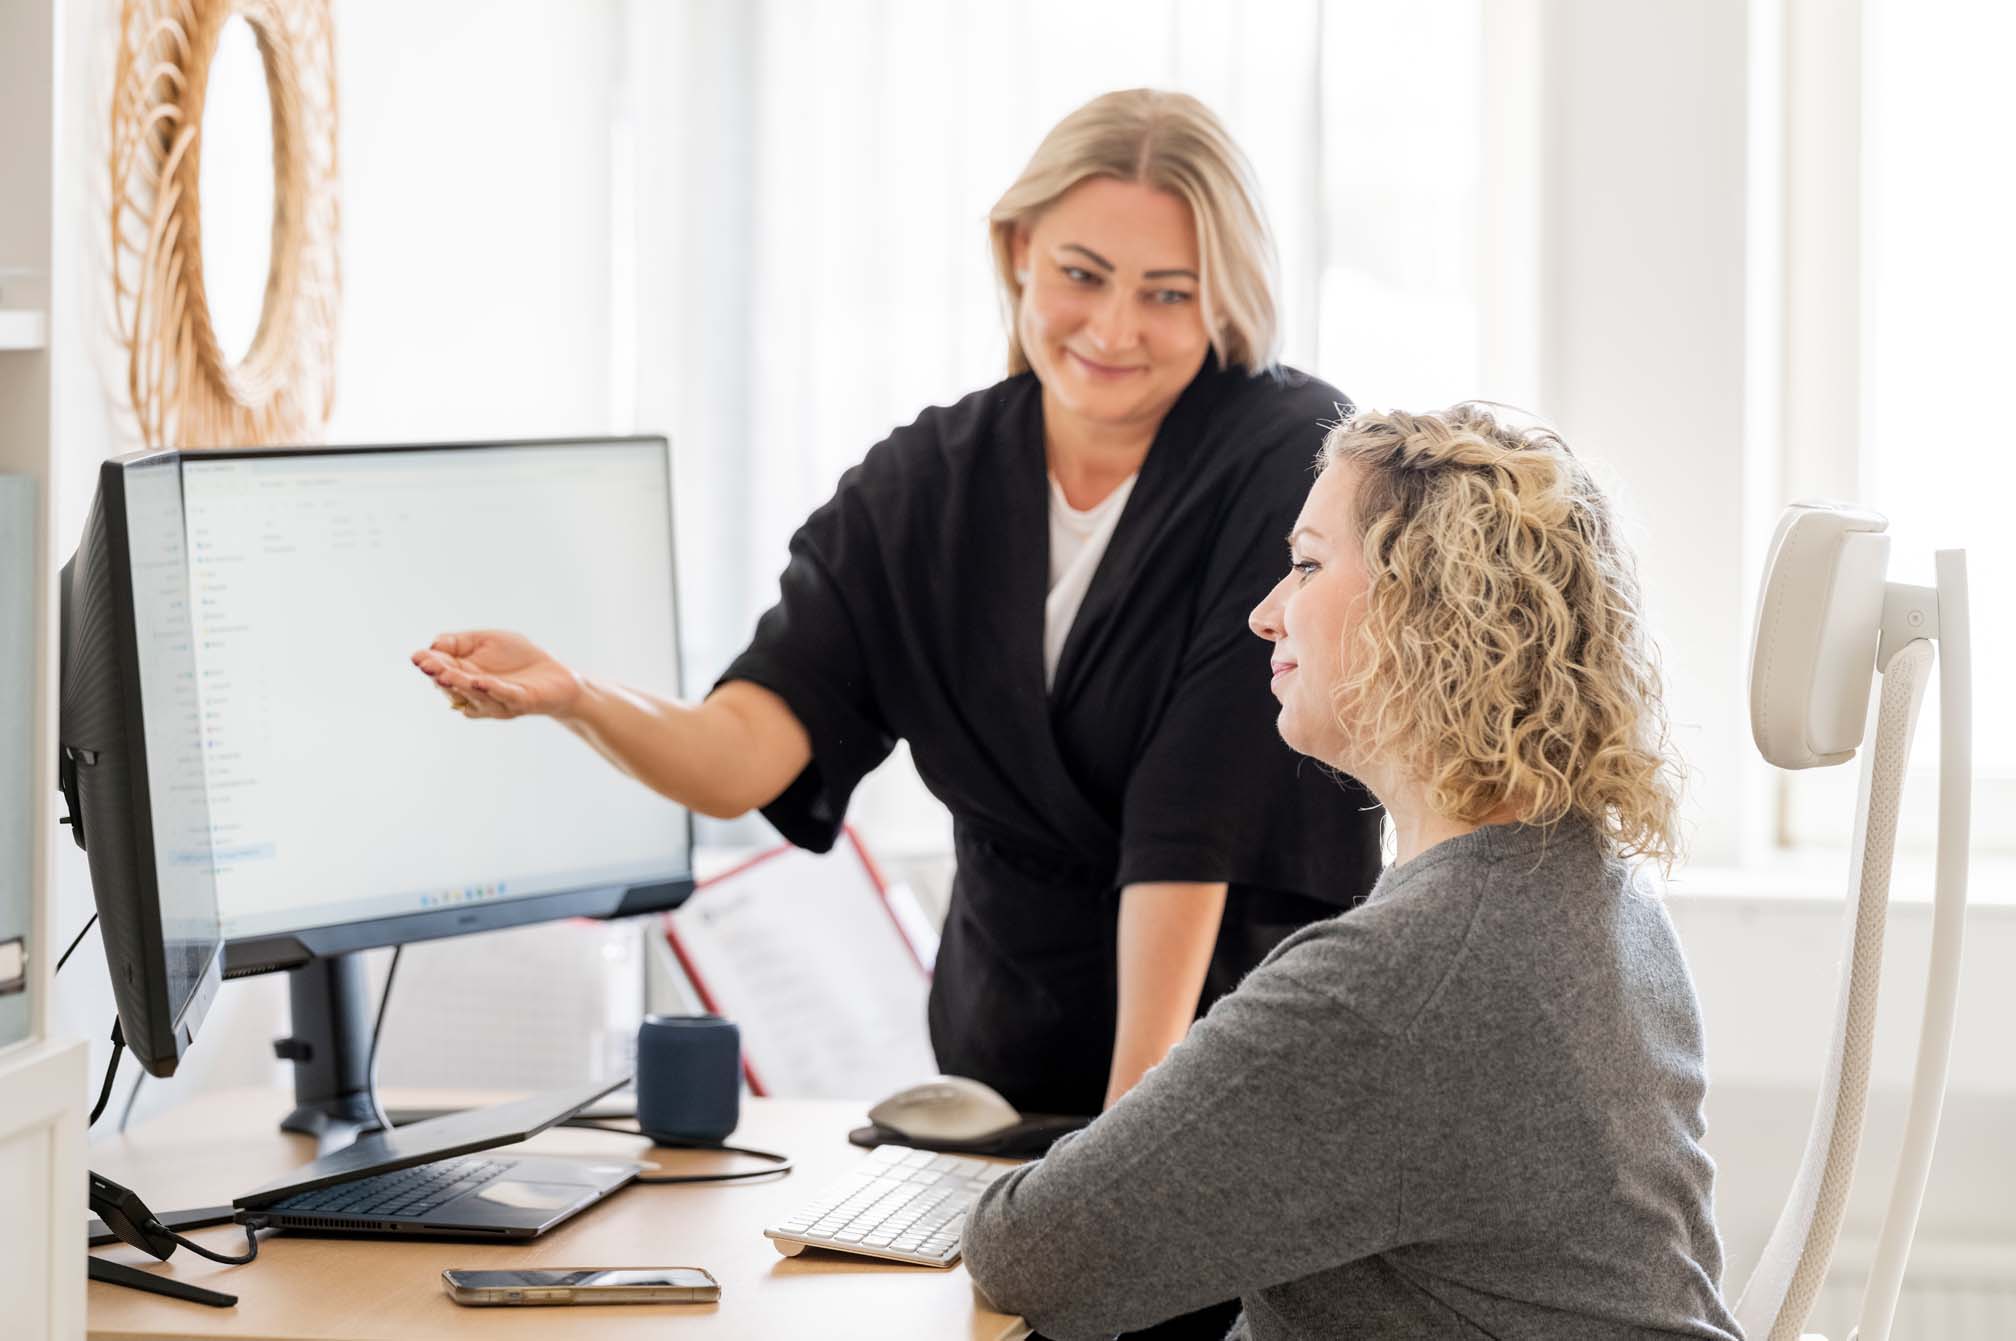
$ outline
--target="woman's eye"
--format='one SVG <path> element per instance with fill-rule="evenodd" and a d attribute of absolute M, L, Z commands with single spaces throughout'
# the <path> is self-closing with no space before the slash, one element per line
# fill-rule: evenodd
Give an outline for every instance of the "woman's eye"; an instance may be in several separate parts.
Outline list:
<path fill-rule="evenodd" d="M 1097 282 L 1098 277 L 1091 272 L 1081 267 L 1067 265 L 1060 267 L 1065 277 L 1073 283 L 1090 283 Z"/>
<path fill-rule="evenodd" d="M 1291 561 L 1291 570 L 1297 574 L 1299 581 L 1305 582 L 1318 571 L 1319 565 L 1313 561 L 1301 560 L 1303 561 Z"/>
<path fill-rule="evenodd" d="M 1189 302 L 1193 296 L 1190 292 L 1180 290 L 1164 289 L 1153 292 L 1152 299 L 1155 303 L 1162 305 L 1174 305 Z"/>

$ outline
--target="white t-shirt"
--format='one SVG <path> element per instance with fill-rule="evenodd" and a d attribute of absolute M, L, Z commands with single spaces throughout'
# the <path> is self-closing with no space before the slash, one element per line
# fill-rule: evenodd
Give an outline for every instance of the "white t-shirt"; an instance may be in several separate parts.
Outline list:
<path fill-rule="evenodd" d="M 1046 689 L 1052 685 L 1064 643 L 1138 476 L 1132 474 L 1102 500 L 1083 512 L 1070 506 L 1054 473 L 1049 475 L 1049 581 L 1043 643 Z"/>

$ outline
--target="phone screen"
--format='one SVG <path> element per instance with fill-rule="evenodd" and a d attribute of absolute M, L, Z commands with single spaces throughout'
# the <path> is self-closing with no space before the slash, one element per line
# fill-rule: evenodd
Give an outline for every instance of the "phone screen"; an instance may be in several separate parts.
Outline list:
<path fill-rule="evenodd" d="M 492 1270 L 457 1270 L 446 1273 L 454 1285 L 467 1289 L 656 1287 L 709 1288 L 716 1284 L 707 1272 L 694 1268 L 636 1268 L 629 1269 Z"/>

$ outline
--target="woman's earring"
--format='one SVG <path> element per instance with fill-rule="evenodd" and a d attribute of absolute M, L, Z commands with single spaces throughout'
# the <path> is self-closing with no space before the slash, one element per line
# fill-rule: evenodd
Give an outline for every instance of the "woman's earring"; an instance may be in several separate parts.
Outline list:
<path fill-rule="evenodd" d="M 1014 276 L 1018 285 L 1025 287 L 1029 284 L 1032 276 L 1030 269 L 1022 268 L 1015 271 Z"/>

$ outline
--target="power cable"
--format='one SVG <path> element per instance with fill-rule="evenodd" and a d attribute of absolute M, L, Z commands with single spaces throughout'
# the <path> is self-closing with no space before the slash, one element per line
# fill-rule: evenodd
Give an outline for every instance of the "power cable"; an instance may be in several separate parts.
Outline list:
<path fill-rule="evenodd" d="M 63 954 L 59 958 L 55 966 L 54 973 L 59 973 L 85 937 L 98 920 L 98 915 L 94 912 Z"/>
<path fill-rule="evenodd" d="M 388 1006 L 403 951 L 403 945 L 395 945 L 375 1018 L 367 1056 L 367 1094 L 381 1131 L 390 1133 L 394 1126 L 379 1100 L 377 1067 L 380 1043 Z"/>

